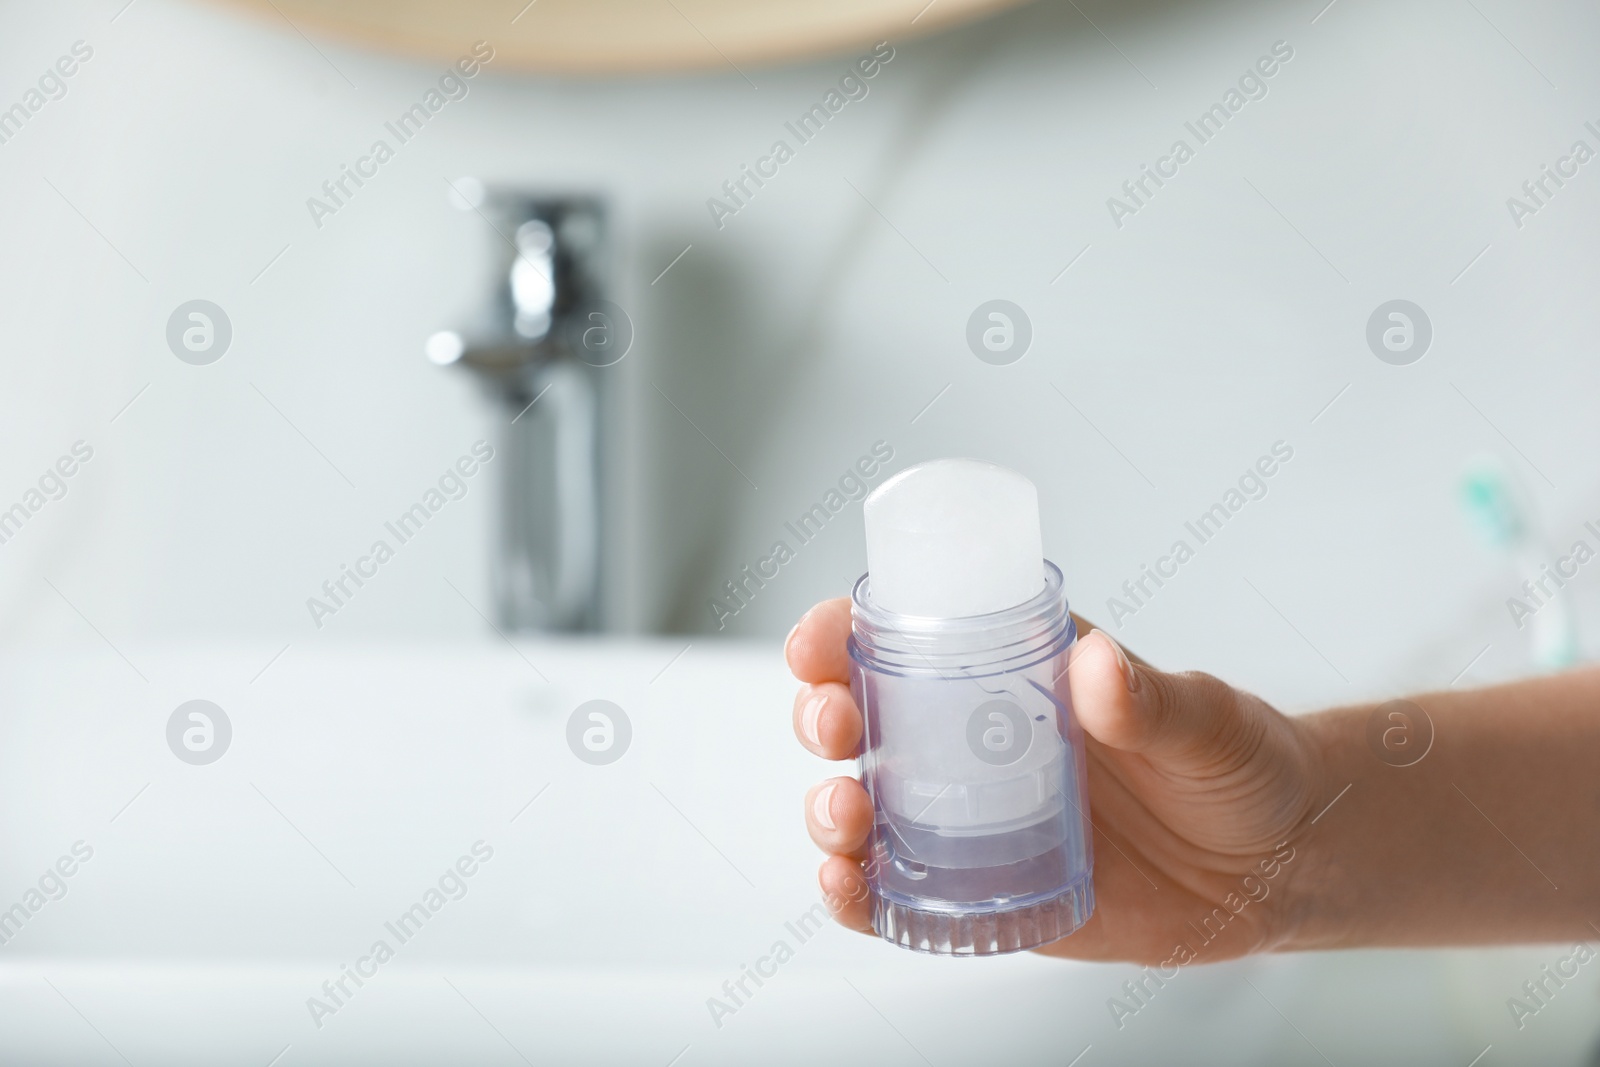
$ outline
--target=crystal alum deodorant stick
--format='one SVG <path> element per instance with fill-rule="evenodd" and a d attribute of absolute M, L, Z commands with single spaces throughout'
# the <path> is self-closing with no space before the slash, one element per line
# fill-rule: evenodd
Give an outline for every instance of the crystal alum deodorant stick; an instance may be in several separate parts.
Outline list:
<path fill-rule="evenodd" d="M 1076 637 L 1059 569 L 1043 558 L 1037 493 L 1031 481 L 1010 470 L 974 460 L 946 459 L 915 465 L 882 484 L 864 501 L 868 570 L 853 591 L 852 690 L 866 722 L 860 772 L 876 811 L 866 866 L 875 931 L 901 947 L 942 955 L 988 955 L 1033 948 L 1072 933 L 1093 911 L 1092 863 L 1083 744 L 1067 688 L 1067 654 Z"/>

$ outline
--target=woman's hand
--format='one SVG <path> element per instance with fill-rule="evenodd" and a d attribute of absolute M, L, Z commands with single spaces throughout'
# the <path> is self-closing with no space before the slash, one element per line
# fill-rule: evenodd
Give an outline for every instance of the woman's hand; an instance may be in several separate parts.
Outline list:
<path fill-rule="evenodd" d="M 1094 829 L 1095 912 L 1079 932 L 1038 950 L 1047 954 L 1091 960 L 1124 960 L 1156 965 L 1219 960 L 1278 946 L 1290 940 L 1293 915 L 1287 888 L 1296 870 L 1291 839 L 1328 801 L 1310 733 L 1262 701 L 1201 673 L 1167 674 L 1134 662 L 1102 631 L 1081 635 L 1071 655 L 1068 675 L 1072 704 L 1086 735 L 1090 819 Z M 803 746 L 825 759 L 842 760 L 858 755 L 864 724 L 849 689 L 850 602 L 842 598 L 820 603 L 803 617 L 785 644 L 788 665 L 803 684 L 794 703 L 794 729 Z M 836 777 L 815 786 L 805 797 L 805 821 L 812 839 L 828 855 L 819 870 L 819 882 L 837 920 L 852 929 L 871 931 L 862 864 L 874 813 L 866 791 L 855 777 Z"/>

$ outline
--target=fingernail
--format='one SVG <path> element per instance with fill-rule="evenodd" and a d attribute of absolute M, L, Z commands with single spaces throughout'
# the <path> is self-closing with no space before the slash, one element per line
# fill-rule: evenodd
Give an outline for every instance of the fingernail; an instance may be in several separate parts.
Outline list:
<path fill-rule="evenodd" d="M 1114 650 L 1129 693 L 1137 693 L 1140 686 L 1140 679 L 1129 659 L 1119 643 L 1099 630 Z"/>
<path fill-rule="evenodd" d="M 810 699 L 801 710 L 800 725 L 802 737 L 814 747 L 821 748 L 819 729 L 820 716 L 829 699 L 826 694 L 818 694 Z"/>
<path fill-rule="evenodd" d="M 1068 668 L 1070 669 L 1082 653 L 1089 638 L 1097 635 L 1104 639 L 1114 652 L 1127 689 L 1131 693 L 1139 692 L 1140 680 L 1128 657 L 1116 640 L 1100 629 L 1095 629 L 1085 638 L 1080 640 L 1073 645 L 1068 654 Z"/>
<path fill-rule="evenodd" d="M 793 640 L 795 635 L 808 617 L 811 612 L 807 611 L 796 623 L 791 629 L 786 637 L 784 644 L 784 654 L 786 661 L 789 653 L 789 647 Z"/>
<path fill-rule="evenodd" d="M 812 804 L 813 816 L 818 824 L 829 831 L 835 830 L 836 826 L 831 813 L 831 799 L 837 787 L 837 783 L 831 782 L 823 786 L 814 797 Z"/>

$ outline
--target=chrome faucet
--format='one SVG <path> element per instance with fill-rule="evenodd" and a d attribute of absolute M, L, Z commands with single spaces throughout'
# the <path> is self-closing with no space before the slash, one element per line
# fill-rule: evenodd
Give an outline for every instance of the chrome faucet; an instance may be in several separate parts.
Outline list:
<path fill-rule="evenodd" d="M 503 190 L 486 190 L 467 178 L 452 185 L 462 204 L 484 217 L 498 234 L 501 284 L 478 332 L 443 331 L 428 338 L 424 352 L 435 364 L 464 366 L 480 376 L 500 411 L 500 490 L 498 527 L 491 574 L 500 624 L 514 630 L 584 631 L 602 628 L 602 517 L 600 420 L 604 383 L 602 369 L 621 360 L 632 343 L 632 326 L 620 308 L 604 298 L 605 220 L 602 203 L 591 197 L 539 197 Z"/>

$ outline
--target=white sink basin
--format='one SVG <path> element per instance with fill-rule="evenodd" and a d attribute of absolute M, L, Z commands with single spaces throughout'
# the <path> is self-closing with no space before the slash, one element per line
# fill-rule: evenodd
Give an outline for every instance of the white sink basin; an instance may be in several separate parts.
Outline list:
<path fill-rule="evenodd" d="M 912 1063 L 1067 1063 L 1088 1047 L 1080 1063 L 1467 1063 L 1492 1044 L 1482 1063 L 1580 1063 L 1592 1037 L 1596 974 L 1583 973 L 1518 1032 L 1504 1002 L 1561 951 L 1541 948 L 1469 953 L 1370 953 L 1272 958 L 1182 972 L 1119 1030 L 1106 1004 L 1136 970 L 1020 957 L 970 961 L 929 960 L 829 926 L 802 941 L 793 930 L 815 903 L 815 854 L 799 821 L 801 790 L 829 770 L 797 748 L 788 725 L 792 687 L 775 646 L 669 643 L 532 642 L 520 645 L 317 647 L 263 647 L 186 647 L 140 652 L 133 667 L 107 649 L 12 651 L 0 663 L 0 910 L 29 901 L 28 890 L 80 841 L 93 855 L 46 889 L 67 891 L 0 929 L 0 1063 L 170 1064 L 443 1063 L 723 1063 L 816 1062 L 829 1055 Z M 566 746 L 567 716 L 590 699 L 614 700 L 631 718 L 632 744 L 615 764 L 590 766 Z M 221 705 L 234 732 L 226 755 L 208 766 L 186 764 L 167 747 L 167 719 L 193 698 Z M 722 988 L 781 942 L 795 954 L 738 1003 Z M 432 901 L 426 892 L 476 844 L 484 859 Z M 397 934 L 388 927 L 417 903 L 439 905 Z M 365 958 L 363 985 L 322 990 Z M 370 958 L 380 939 L 394 958 Z"/>

